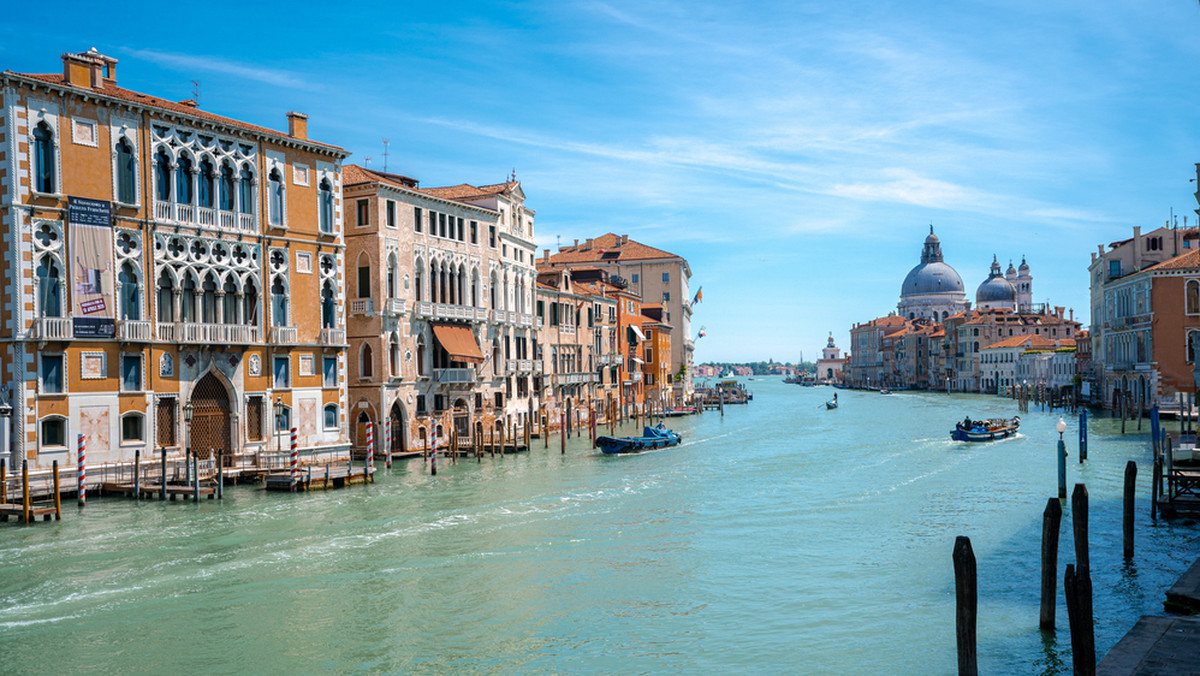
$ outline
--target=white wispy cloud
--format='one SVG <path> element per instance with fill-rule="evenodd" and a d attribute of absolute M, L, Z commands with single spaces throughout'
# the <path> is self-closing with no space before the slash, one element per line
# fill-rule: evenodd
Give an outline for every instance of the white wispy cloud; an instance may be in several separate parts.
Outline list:
<path fill-rule="evenodd" d="M 240 63 L 219 57 L 169 52 L 149 49 L 128 49 L 124 52 L 139 59 L 144 59 L 175 70 L 212 72 L 280 87 L 313 91 L 320 89 L 318 84 L 299 73 L 282 69 L 267 68 Z"/>

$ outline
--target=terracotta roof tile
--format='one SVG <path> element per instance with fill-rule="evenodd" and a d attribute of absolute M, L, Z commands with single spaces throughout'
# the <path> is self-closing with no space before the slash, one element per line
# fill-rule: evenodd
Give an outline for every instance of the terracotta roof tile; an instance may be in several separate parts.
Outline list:
<path fill-rule="evenodd" d="M 463 200 L 480 198 L 504 193 L 514 189 L 518 186 L 518 182 L 513 181 L 504 183 L 481 186 L 474 186 L 465 183 L 454 186 L 430 188 L 419 188 L 419 190 L 428 194 L 446 199 Z"/>
<path fill-rule="evenodd" d="M 549 261 L 550 265 L 572 265 L 578 263 L 647 260 L 667 258 L 681 258 L 676 255 L 611 233 L 607 233 L 586 243 L 561 247 L 557 253 L 550 256 Z"/>
<path fill-rule="evenodd" d="M 416 189 L 417 180 L 398 174 L 379 172 L 354 164 L 348 164 L 343 167 L 343 185 L 346 186 L 365 183 L 380 182 L 408 189 Z"/>
<path fill-rule="evenodd" d="M 1157 264 L 1146 269 L 1155 270 L 1175 270 L 1188 269 L 1200 267 L 1200 249 L 1196 249 Z"/>
<path fill-rule="evenodd" d="M 93 94 L 97 93 L 130 102 L 135 104 L 210 121 L 263 134 L 291 139 L 301 142 L 325 147 L 339 151 L 344 149 L 333 145 L 305 139 L 295 139 L 285 132 L 275 130 L 207 112 L 193 106 L 129 90 L 106 82 L 99 88 L 89 88 L 78 87 L 68 84 L 62 74 L 43 74 L 15 73 L 11 71 L 4 71 L 10 74 L 37 80 Z"/>

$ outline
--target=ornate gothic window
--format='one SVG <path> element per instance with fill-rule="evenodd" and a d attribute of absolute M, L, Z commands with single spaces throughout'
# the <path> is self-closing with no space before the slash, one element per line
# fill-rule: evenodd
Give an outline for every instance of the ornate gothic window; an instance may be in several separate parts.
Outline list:
<path fill-rule="evenodd" d="M 200 162 L 200 168 L 198 186 L 198 203 L 200 207 L 209 208 L 213 208 L 214 204 L 214 169 L 211 163 L 206 158 Z"/>
<path fill-rule="evenodd" d="M 127 139 L 122 138 L 116 145 L 116 161 L 117 195 L 118 201 L 125 204 L 136 204 L 136 173 L 133 149 Z"/>
<path fill-rule="evenodd" d="M 58 264 L 51 256 L 44 256 L 36 271 L 38 279 L 38 312 L 40 317 L 62 317 L 61 283 L 62 278 Z"/>
<path fill-rule="evenodd" d="M 175 173 L 176 181 L 175 189 L 176 191 L 176 201 L 183 204 L 192 204 L 193 200 L 192 181 L 191 182 L 192 164 L 191 159 L 185 155 L 181 155 L 178 162 Z"/>
<path fill-rule="evenodd" d="M 1186 282 L 1185 295 L 1185 310 L 1186 314 L 1200 314 L 1200 281 L 1194 280 L 1190 280 Z"/>
<path fill-rule="evenodd" d="M 168 272 L 165 270 L 159 275 L 158 286 L 157 318 L 160 323 L 169 323 L 175 321 L 174 312 L 174 284 L 173 280 Z"/>
<path fill-rule="evenodd" d="M 154 164 L 154 170 L 156 189 L 156 198 L 160 201 L 168 201 L 170 198 L 171 187 L 170 178 L 170 160 L 165 149 L 160 147 L 155 155 Z"/>
<path fill-rule="evenodd" d="M 55 193 L 55 176 L 53 132 L 47 123 L 43 121 L 36 126 L 33 133 L 34 139 L 34 163 L 33 170 L 34 188 L 36 192 L 45 193 Z"/>
<path fill-rule="evenodd" d="M 323 179 L 320 184 L 319 189 L 319 225 L 321 233 L 334 233 L 334 198 L 331 184 L 328 179 Z"/>
<path fill-rule="evenodd" d="M 141 292 L 140 281 L 133 265 L 127 262 L 122 265 L 118 277 L 118 281 L 120 289 L 120 314 L 122 320 L 140 320 Z"/>
<path fill-rule="evenodd" d="M 278 169 L 272 169 L 268 176 L 268 215 L 269 223 L 273 225 L 282 225 L 284 218 L 284 190 L 282 178 Z"/>
<path fill-rule="evenodd" d="M 281 277 L 276 276 L 271 286 L 272 326 L 288 326 L 288 306 L 287 291 Z"/>
<path fill-rule="evenodd" d="M 322 323 L 322 328 L 335 328 L 336 314 L 335 295 L 332 283 L 327 281 L 323 284 L 321 297 Z"/>
<path fill-rule="evenodd" d="M 222 165 L 220 173 L 218 195 L 218 209 L 225 211 L 233 211 L 234 187 L 233 168 L 227 163 Z"/>
<path fill-rule="evenodd" d="M 248 214 L 254 213 L 253 204 L 253 175 L 248 167 L 243 167 L 240 173 L 240 179 L 238 183 L 239 195 L 239 213 Z"/>

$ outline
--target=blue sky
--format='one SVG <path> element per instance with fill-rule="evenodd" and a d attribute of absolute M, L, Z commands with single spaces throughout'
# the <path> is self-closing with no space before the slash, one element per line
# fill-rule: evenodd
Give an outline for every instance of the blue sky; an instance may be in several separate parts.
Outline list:
<path fill-rule="evenodd" d="M 390 139 L 388 169 L 418 178 L 424 186 L 500 182 L 514 167 L 537 217 L 539 249 L 613 231 L 687 257 L 704 297 L 692 320 L 709 334 L 697 342 L 697 361 L 813 358 L 830 332 L 846 348 L 850 325 L 894 311 L 902 278 L 917 261 L 931 222 L 972 297 L 996 253 L 1003 264 L 1027 256 L 1034 276 L 1034 300 L 1072 307 L 1087 322 L 1087 263 L 1095 247 L 1165 223 L 1171 212 L 1195 225 L 1194 163 L 1200 162 L 1197 69 L 1200 59 L 1200 5 L 1182 0 L 1087 2 L 792 2 L 293 3 L 286 9 L 249 3 L 190 5 L 124 3 L 96 14 L 94 2 L 63 14 L 96 15 L 97 22 L 5 22 L 0 27 L 0 68 L 23 72 L 58 72 L 60 53 L 93 47 L 118 58 L 121 86 L 174 99 L 190 98 L 197 79 L 206 110 L 283 130 L 288 109 L 308 113 L 310 137 L 352 150 L 350 161 L 383 166 L 383 139 Z"/>

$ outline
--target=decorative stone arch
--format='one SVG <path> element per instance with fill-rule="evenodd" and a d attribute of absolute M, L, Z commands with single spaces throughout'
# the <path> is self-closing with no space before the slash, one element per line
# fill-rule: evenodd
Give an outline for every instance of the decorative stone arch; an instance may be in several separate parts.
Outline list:
<path fill-rule="evenodd" d="M 196 380 L 188 385 L 185 401 L 192 403 L 193 417 L 187 429 L 189 446 L 201 458 L 210 458 L 209 449 L 213 450 L 226 466 L 230 464 L 232 456 L 239 452 L 241 436 L 238 429 L 237 390 L 227 376 L 212 363 Z"/>

